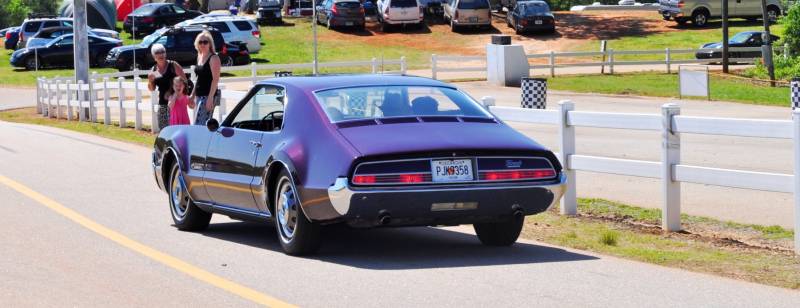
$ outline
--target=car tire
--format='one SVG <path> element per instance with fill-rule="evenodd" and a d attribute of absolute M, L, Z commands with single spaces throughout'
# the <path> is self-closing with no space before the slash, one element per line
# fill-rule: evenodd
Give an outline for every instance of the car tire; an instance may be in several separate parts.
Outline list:
<path fill-rule="evenodd" d="M 516 21 L 513 27 L 515 32 L 515 34 L 520 35 L 524 34 L 523 33 L 523 31 L 519 29 L 518 24 Z"/>
<path fill-rule="evenodd" d="M 390 24 L 383 22 L 381 24 L 381 32 L 387 33 L 390 32 L 391 28 Z"/>
<path fill-rule="evenodd" d="M 232 57 L 228 56 L 224 56 L 222 59 L 221 64 L 222 66 L 229 67 L 234 65 L 234 61 Z"/>
<path fill-rule="evenodd" d="M 201 209 L 192 201 L 186 190 L 182 173 L 177 162 L 171 165 L 171 167 L 168 185 L 168 196 L 171 214 L 175 227 L 180 230 L 185 231 L 200 231 L 207 228 L 211 219 L 212 214 Z"/>
<path fill-rule="evenodd" d="M 693 13 L 691 18 L 692 22 L 695 27 L 705 27 L 707 24 L 709 17 L 710 17 L 708 12 L 704 10 L 698 10 Z"/>
<path fill-rule="evenodd" d="M 688 22 L 688 20 L 684 18 L 678 18 L 680 19 L 675 19 L 676 23 L 680 26 L 685 26 Z"/>
<path fill-rule="evenodd" d="M 278 239 L 285 253 L 289 255 L 302 255 L 311 254 L 317 251 L 321 244 L 321 237 L 322 231 L 319 225 L 310 221 L 305 215 L 297 198 L 296 191 L 288 172 L 284 168 L 278 176 L 274 192 L 275 223 Z"/>
<path fill-rule="evenodd" d="M 524 216 L 520 215 L 519 217 L 514 217 L 509 220 L 503 222 L 489 223 L 482 223 L 474 224 L 473 226 L 477 236 L 481 243 L 487 246 L 509 246 L 516 242 L 521 232 L 524 222 Z"/>
<path fill-rule="evenodd" d="M 42 67 L 41 62 L 37 60 L 38 59 L 34 56 L 29 56 L 25 59 L 24 63 L 26 71 L 27 70 L 35 70 Z"/>

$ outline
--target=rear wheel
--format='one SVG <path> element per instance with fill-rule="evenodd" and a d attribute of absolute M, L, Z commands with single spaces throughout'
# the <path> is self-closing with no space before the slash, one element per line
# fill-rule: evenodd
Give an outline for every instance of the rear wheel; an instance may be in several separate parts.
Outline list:
<path fill-rule="evenodd" d="M 494 223 L 481 223 L 473 225 L 478 238 L 484 245 L 491 246 L 510 246 L 517 240 L 521 232 L 524 221 L 524 216 L 520 215 L 519 217 L 514 217 L 507 221 Z"/>
<path fill-rule="evenodd" d="M 708 12 L 704 10 L 696 10 L 692 15 L 692 22 L 695 27 L 705 27 L 707 24 L 709 16 Z"/>
<path fill-rule="evenodd" d="M 283 170 L 279 175 L 275 189 L 274 198 L 275 212 L 275 223 L 280 243 L 285 253 L 291 255 L 301 255 L 313 253 L 317 251 L 321 243 L 321 227 L 308 219 L 303 212 L 294 187 L 287 171 Z"/>
<path fill-rule="evenodd" d="M 179 230 L 188 231 L 198 231 L 206 229 L 208 227 L 212 214 L 204 211 L 195 205 L 189 196 L 182 173 L 179 167 L 178 163 L 174 163 L 171 168 L 169 186 L 169 202 L 174 224 Z"/>
<path fill-rule="evenodd" d="M 39 62 L 35 56 L 30 56 L 24 60 L 26 70 L 35 70 L 40 67 L 41 67 L 41 63 Z"/>
<path fill-rule="evenodd" d="M 224 56 L 222 59 L 221 64 L 223 66 L 229 67 L 234 65 L 234 61 L 232 57 L 228 56 Z"/>

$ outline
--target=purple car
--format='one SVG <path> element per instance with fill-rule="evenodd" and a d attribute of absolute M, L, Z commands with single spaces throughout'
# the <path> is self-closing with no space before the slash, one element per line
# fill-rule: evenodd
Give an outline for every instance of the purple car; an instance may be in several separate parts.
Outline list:
<path fill-rule="evenodd" d="M 203 126 L 169 126 L 157 138 L 153 155 L 154 176 L 159 187 L 167 192 L 174 224 L 180 230 L 202 230 L 208 226 L 213 212 L 244 220 L 274 221 L 280 243 L 287 254 L 297 255 L 315 252 L 321 246 L 323 226 L 339 223 L 362 228 L 393 226 L 425 226 L 473 224 L 480 242 L 493 246 L 513 245 L 520 233 L 525 216 L 543 212 L 559 200 L 566 180 L 559 162 L 552 152 L 503 123 L 468 95 L 449 84 L 425 78 L 401 76 L 363 75 L 276 78 L 258 83 L 221 123 L 212 118 Z"/>

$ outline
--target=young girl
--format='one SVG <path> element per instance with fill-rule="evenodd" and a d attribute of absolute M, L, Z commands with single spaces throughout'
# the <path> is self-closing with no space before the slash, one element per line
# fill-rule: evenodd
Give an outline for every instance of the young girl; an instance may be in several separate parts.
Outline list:
<path fill-rule="evenodd" d="M 180 76 L 173 78 L 173 86 L 172 93 L 169 97 L 168 104 L 170 111 L 169 125 L 189 125 L 190 123 L 187 107 L 195 109 L 195 103 L 187 96 L 186 89 L 186 81 Z"/>

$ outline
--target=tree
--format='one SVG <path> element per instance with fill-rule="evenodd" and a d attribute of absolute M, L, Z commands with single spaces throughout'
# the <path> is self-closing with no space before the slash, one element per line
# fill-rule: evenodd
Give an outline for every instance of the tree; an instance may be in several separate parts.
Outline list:
<path fill-rule="evenodd" d="M 23 0 L 0 0 L 0 28 L 5 28 L 11 26 L 15 26 L 20 25 L 30 11 L 28 7 Z"/>
<path fill-rule="evenodd" d="M 781 21 L 784 25 L 783 43 L 788 44 L 788 49 L 789 55 L 795 56 L 800 54 L 800 4 L 793 4 L 789 9 Z"/>

